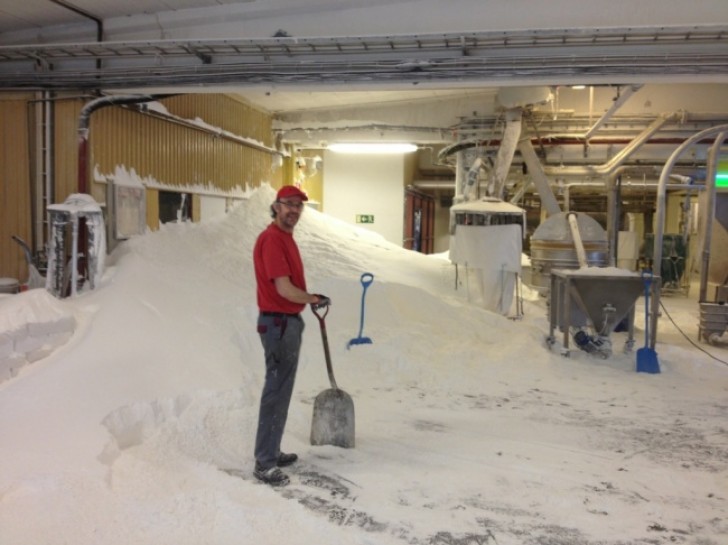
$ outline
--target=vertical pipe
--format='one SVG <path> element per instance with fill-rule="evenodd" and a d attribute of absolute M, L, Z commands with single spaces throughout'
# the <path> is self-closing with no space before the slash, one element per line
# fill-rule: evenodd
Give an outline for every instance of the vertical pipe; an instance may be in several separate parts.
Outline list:
<path fill-rule="evenodd" d="M 488 186 L 491 191 L 489 196 L 491 196 L 502 200 L 505 188 L 505 183 L 509 172 L 522 130 L 522 118 L 523 112 L 521 108 L 514 108 L 506 111 L 506 125 L 496 159 L 495 167 L 491 172 Z"/>
<path fill-rule="evenodd" d="M 715 215 L 716 178 L 718 161 L 720 153 L 720 149 L 726 137 L 726 133 L 722 132 L 716 138 L 714 143 L 709 152 L 707 160 L 707 166 L 706 185 L 707 183 L 706 209 L 703 215 L 703 224 L 704 234 L 701 258 L 700 289 L 698 303 L 706 302 L 707 296 L 707 288 L 710 258 L 710 249 L 712 238 L 712 231 Z"/>
<path fill-rule="evenodd" d="M 45 128 L 44 141 L 46 150 L 44 159 L 45 163 L 45 175 L 43 181 L 45 189 L 42 196 L 43 200 L 43 210 L 47 210 L 49 205 L 54 202 L 53 181 L 55 179 L 53 158 L 54 154 L 54 147 L 53 128 L 55 120 L 54 117 L 54 108 L 52 103 L 50 93 L 45 92 L 43 97 L 47 99 L 44 103 L 44 116 Z M 47 218 L 48 227 L 47 240 L 51 240 L 51 229 L 50 220 Z"/>
<path fill-rule="evenodd" d="M 104 32 L 102 19 L 78 7 L 66 2 L 63 0 L 49 0 L 53 3 L 70 10 L 82 16 L 94 21 L 96 25 L 96 37 L 98 43 L 103 42 L 103 36 Z M 101 70 L 101 59 L 96 59 L 96 66 L 97 70 Z"/>
<path fill-rule="evenodd" d="M 578 225 L 578 218 L 576 212 L 571 212 L 566 215 L 570 226 L 579 264 L 581 268 L 589 267 Z"/>
<path fill-rule="evenodd" d="M 592 118 L 594 101 L 594 89 L 595 89 L 593 85 L 589 86 L 589 125 L 591 126 L 592 122 Z"/>
<path fill-rule="evenodd" d="M 608 176 L 607 183 L 607 231 L 609 259 L 609 266 L 616 266 L 616 250 L 618 241 L 619 213 L 620 194 L 621 192 L 621 173 L 627 168 L 622 166 Z"/>
<path fill-rule="evenodd" d="M 660 267 L 662 260 L 662 244 L 664 232 L 666 197 L 666 190 L 670 174 L 676 161 L 685 150 L 701 140 L 728 131 L 728 124 L 723 124 L 702 131 L 685 140 L 673 153 L 666 162 L 659 179 L 656 202 L 657 213 L 653 255 L 655 266 Z M 653 325 L 651 332 L 650 347 L 654 349 L 656 342 L 657 323 L 660 301 L 660 289 L 653 283 L 655 290 L 652 300 L 651 321 Z M 705 180 L 715 186 L 715 178 L 711 180 Z"/>
<path fill-rule="evenodd" d="M 79 225 L 79 218 L 75 213 L 71 215 L 72 231 L 72 255 L 71 262 L 72 266 L 71 273 L 71 296 L 75 297 L 77 293 L 78 273 L 78 269 L 77 265 L 78 261 Z"/>

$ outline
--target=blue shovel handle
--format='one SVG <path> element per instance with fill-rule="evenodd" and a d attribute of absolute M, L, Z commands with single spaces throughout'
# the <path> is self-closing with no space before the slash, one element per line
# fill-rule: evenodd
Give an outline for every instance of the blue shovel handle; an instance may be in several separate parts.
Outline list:
<path fill-rule="evenodd" d="M 649 298 L 651 289 L 651 284 L 653 280 L 652 272 L 642 269 L 641 276 L 644 284 L 645 292 L 645 347 L 649 346 L 648 345 L 649 339 L 649 322 L 650 304 Z"/>
<path fill-rule="evenodd" d="M 363 273 L 360 279 L 363 289 L 361 307 L 360 323 L 359 338 L 363 337 L 362 336 L 364 324 L 365 303 L 365 299 L 367 288 L 373 283 L 374 275 L 371 273 Z"/>

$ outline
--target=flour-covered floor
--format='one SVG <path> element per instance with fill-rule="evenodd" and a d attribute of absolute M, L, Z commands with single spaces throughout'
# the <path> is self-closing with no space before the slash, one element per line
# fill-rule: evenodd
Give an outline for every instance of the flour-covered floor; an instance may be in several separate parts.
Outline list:
<path fill-rule="evenodd" d="M 262 350 L 255 329 L 256 308 L 251 253 L 255 237 L 268 222 L 273 190 L 265 185 L 221 221 L 174 225 L 127 242 L 108 259 L 108 268 L 98 288 L 73 300 L 48 301 L 74 316 L 78 325 L 69 343 L 0 384 L 0 543 L 57 545 L 424 544 L 661 544 L 718 545 L 728 543 L 728 367 L 691 346 L 665 317 L 660 321 L 657 350 L 663 373 L 656 375 L 634 373 L 635 355 L 621 353 L 625 333 L 614 334 L 615 355 L 605 361 L 576 350 L 569 359 L 546 347 L 548 325 L 542 299 L 526 300 L 524 318 L 516 322 L 469 304 L 466 289 L 454 290 L 454 272 L 448 260 L 409 252 L 309 209 L 296 228 L 311 291 L 325 293 L 334 301 L 326 322 L 338 385 L 353 397 L 356 410 L 356 447 L 349 450 L 309 445 L 313 398 L 328 385 L 318 322 L 307 308 L 304 346 L 283 449 L 301 455 L 290 486 L 279 491 L 250 480 L 254 432 L 263 371 Z M 673 319 L 695 341 L 699 313 L 693 298 L 662 298 Z M 364 334 L 374 342 L 346 348 L 347 342 L 358 335 L 363 271 L 376 277 L 367 292 Z M 637 347 L 643 342 L 641 298 L 637 310 Z M 699 345 L 725 362 L 728 349 Z M 47 297 L 29 292 L 14 297 Z M 240 478 L 221 469 L 238 469 Z"/>

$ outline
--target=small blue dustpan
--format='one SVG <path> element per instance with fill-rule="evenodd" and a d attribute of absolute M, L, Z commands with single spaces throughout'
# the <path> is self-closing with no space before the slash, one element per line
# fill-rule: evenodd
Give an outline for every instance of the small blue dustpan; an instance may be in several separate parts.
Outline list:
<path fill-rule="evenodd" d="M 372 273 L 363 273 L 360 278 L 363 287 L 363 291 L 362 295 L 361 304 L 360 325 L 358 337 L 351 339 L 347 344 L 347 350 L 353 345 L 364 344 L 372 344 L 372 340 L 368 337 L 362 336 L 364 323 L 365 303 L 366 290 L 373 281 L 374 277 Z"/>
<path fill-rule="evenodd" d="M 649 317 L 650 313 L 649 296 L 652 279 L 652 274 L 643 272 L 642 276 L 645 286 L 645 346 L 636 351 L 636 371 L 641 372 L 655 374 L 660 373 L 660 367 L 657 354 L 655 350 L 649 346 L 650 328 Z"/>

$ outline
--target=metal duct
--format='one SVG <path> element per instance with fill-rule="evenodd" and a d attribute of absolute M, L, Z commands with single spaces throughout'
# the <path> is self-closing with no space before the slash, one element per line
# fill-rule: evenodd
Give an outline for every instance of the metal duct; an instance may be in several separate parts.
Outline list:
<path fill-rule="evenodd" d="M 603 124 L 607 122 L 618 109 L 637 91 L 642 88 L 642 85 L 633 85 L 628 87 L 621 95 L 616 98 L 611 106 L 603 115 L 587 132 L 584 137 L 587 142 L 591 137 Z"/>
<path fill-rule="evenodd" d="M 567 216 L 576 252 L 579 265 L 581 268 L 588 267 L 588 264 L 584 247 L 578 225 L 577 214 L 571 211 Z"/>
<path fill-rule="evenodd" d="M 470 167 L 466 175 L 466 186 L 464 192 L 465 200 L 474 200 L 476 197 L 475 192 L 479 185 L 478 179 L 482 165 L 482 158 L 477 157 Z"/>
<path fill-rule="evenodd" d="M 518 142 L 518 148 L 527 166 L 532 179 L 536 187 L 544 208 L 548 216 L 559 213 L 561 210 L 551 188 L 540 161 L 529 139 Z"/>
<path fill-rule="evenodd" d="M 521 134 L 522 126 L 522 108 L 514 108 L 506 111 L 506 125 L 503 137 L 497 155 L 495 168 L 491 172 L 488 185 L 489 191 L 489 195 L 499 199 L 503 198 L 506 180 L 518 143 Z"/>

